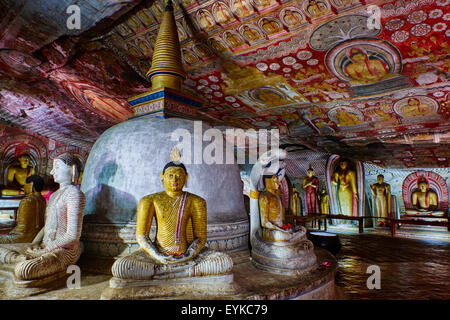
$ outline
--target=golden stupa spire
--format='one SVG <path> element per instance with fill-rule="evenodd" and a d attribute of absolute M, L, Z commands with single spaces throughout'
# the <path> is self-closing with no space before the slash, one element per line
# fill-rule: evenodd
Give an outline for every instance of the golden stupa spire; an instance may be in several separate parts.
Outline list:
<path fill-rule="evenodd" d="M 177 29 L 174 16 L 174 11 L 171 0 L 169 0 L 166 7 L 158 33 L 152 59 L 152 65 L 146 75 L 152 81 L 152 90 L 157 90 L 165 87 L 177 90 L 180 90 L 182 81 L 185 79 L 186 75 L 182 65 L 181 52 Z"/>

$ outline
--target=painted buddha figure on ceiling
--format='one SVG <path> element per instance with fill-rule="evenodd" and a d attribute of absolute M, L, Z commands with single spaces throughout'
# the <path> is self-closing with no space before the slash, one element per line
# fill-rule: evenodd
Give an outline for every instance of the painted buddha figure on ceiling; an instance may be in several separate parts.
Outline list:
<path fill-rule="evenodd" d="M 438 204 L 438 197 L 437 193 L 433 190 L 429 188 L 429 182 L 423 178 L 418 181 L 417 186 L 418 184 L 418 189 L 411 193 L 411 203 L 414 208 L 406 209 L 406 213 L 411 214 L 430 214 L 432 213 L 437 214 L 441 214 L 445 213 L 441 210 L 437 210 Z"/>
<path fill-rule="evenodd" d="M 85 195 L 73 184 L 77 175 L 77 161 L 72 155 L 65 153 L 54 159 L 52 173 L 54 181 L 60 185 L 59 189 L 51 195 L 46 210 L 45 225 L 31 243 L 4 244 L 0 246 L 0 263 L 9 264 L 15 264 L 15 280 L 20 281 L 34 281 L 43 282 L 59 274 L 66 274 L 67 267 L 76 263 L 81 254 L 80 240 L 85 201 Z"/>
<path fill-rule="evenodd" d="M 140 248 L 129 255 L 118 259 L 112 266 L 112 273 L 115 278 L 121 280 L 142 280 L 180 278 L 197 277 L 227 274 L 232 269 L 233 263 L 230 257 L 224 253 L 211 250 L 205 247 L 207 235 L 207 214 L 206 201 L 201 197 L 183 190 L 188 177 L 185 166 L 179 162 L 175 160 L 166 164 L 161 174 L 161 178 L 166 191 L 148 195 L 142 198 L 138 204 L 136 238 Z M 157 228 L 155 241 L 151 240 L 149 236 L 153 218 L 156 218 Z"/>
<path fill-rule="evenodd" d="M 360 48 L 351 48 L 347 54 L 347 56 L 350 62 L 344 69 L 345 73 L 351 78 L 350 83 L 356 85 L 367 84 L 377 82 L 382 80 L 390 76 L 389 71 L 389 67 L 384 63 L 378 59 L 371 59 L 368 54 L 364 49 Z"/>
<path fill-rule="evenodd" d="M 15 165 L 10 167 L 7 172 L 7 184 L 5 188 L 1 192 L 2 196 L 17 196 L 25 194 L 24 190 L 24 186 L 28 177 L 35 173 L 35 169 L 30 165 L 31 159 L 30 155 L 26 154 L 21 154 L 18 158 L 19 165 Z"/>
<path fill-rule="evenodd" d="M 341 214 L 351 216 L 358 216 L 358 206 L 357 208 L 358 192 L 356 178 L 356 171 L 349 167 L 349 161 L 345 160 L 340 160 L 338 167 L 335 171 L 332 178 L 332 184 L 337 185 L 337 196 Z"/>
<path fill-rule="evenodd" d="M 17 219 L 15 227 L 7 234 L 0 236 L 0 243 L 21 243 L 32 242 L 35 237 L 44 225 L 44 218 L 46 206 L 46 199 L 41 195 L 44 185 L 44 181 L 40 176 L 32 175 L 27 178 L 24 188 L 26 195 L 20 202 L 17 214 Z"/>
<path fill-rule="evenodd" d="M 419 99 L 415 98 L 412 98 L 408 99 L 407 103 L 408 104 L 403 107 L 403 116 L 407 118 L 411 117 L 426 116 L 432 114 L 432 111 L 429 105 L 422 103 Z"/>

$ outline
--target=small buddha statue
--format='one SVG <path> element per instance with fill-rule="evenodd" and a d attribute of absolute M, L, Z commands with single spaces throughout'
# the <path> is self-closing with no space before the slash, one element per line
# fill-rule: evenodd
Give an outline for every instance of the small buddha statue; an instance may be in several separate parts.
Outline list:
<path fill-rule="evenodd" d="M 19 165 L 14 165 L 8 169 L 7 178 L 7 185 L 1 192 L 2 196 L 13 196 L 26 195 L 23 189 L 26 182 L 26 178 L 35 173 L 34 167 L 30 166 L 31 159 L 30 155 L 26 154 L 21 154 L 18 158 Z"/>
<path fill-rule="evenodd" d="M 292 203 L 291 208 L 291 212 L 293 216 L 300 216 L 300 198 L 298 192 L 297 192 L 295 187 L 292 188 L 291 203 Z"/>
<path fill-rule="evenodd" d="M 44 181 L 39 175 L 33 175 L 28 177 L 27 177 L 24 189 L 26 197 L 20 201 L 19 207 L 17 213 L 17 217 L 16 226 L 8 234 L 0 236 L 0 243 L 26 243 L 32 242 L 35 237 L 44 225 L 44 218 L 46 206 L 46 199 L 40 194 L 44 186 Z"/>
<path fill-rule="evenodd" d="M 201 197 L 183 190 L 189 174 L 183 164 L 175 160 L 166 164 L 161 174 L 161 178 L 165 187 L 165 191 L 145 196 L 139 201 L 137 212 L 137 220 L 136 239 L 140 247 L 137 251 L 116 260 L 112 267 L 112 273 L 115 278 L 121 280 L 143 280 L 196 277 L 220 275 L 229 273 L 233 267 L 233 263 L 230 257 L 224 253 L 211 250 L 205 247 L 207 235 L 207 214 L 206 201 Z M 157 229 L 155 242 L 151 240 L 149 236 L 153 218 L 156 218 Z"/>
<path fill-rule="evenodd" d="M 406 209 L 406 213 L 411 214 L 444 214 L 443 210 L 436 210 L 438 206 L 438 198 L 437 193 L 429 188 L 429 184 L 427 180 L 422 178 L 418 182 L 418 189 L 411 193 L 411 203 L 414 208 Z"/>
<path fill-rule="evenodd" d="M 326 191 L 323 187 L 319 195 L 320 205 L 321 214 L 329 214 L 329 196 Z"/>
<path fill-rule="evenodd" d="M 54 160 L 51 172 L 55 181 L 61 187 L 51 195 L 46 210 L 46 217 L 44 226 L 31 243 L 23 243 L 11 245 L 6 244 L 0 245 L 0 264 L 15 264 L 15 281 L 24 281 L 28 283 L 35 281 L 41 285 L 47 281 L 51 281 L 59 274 L 66 274 L 67 267 L 76 263 L 80 257 L 81 251 L 80 240 L 85 202 L 85 195 L 73 184 L 77 175 L 76 160 L 71 154 L 66 153 L 59 156 Z"/>
<path fill-rule="evenodd" d="M 373 195 L 376 209 L 375 216 L 378 217 L 382 217 L 389 218 L 390 199 L 391 193 L 390 189 L 390 185 L 384 182 L 384 176 L 380 174 L 377 177 L 377 182 L 370 185 L 371 190 Z M 383 225 L 386 221 L 380 220 L 378 222 L 379 225 Z"/>

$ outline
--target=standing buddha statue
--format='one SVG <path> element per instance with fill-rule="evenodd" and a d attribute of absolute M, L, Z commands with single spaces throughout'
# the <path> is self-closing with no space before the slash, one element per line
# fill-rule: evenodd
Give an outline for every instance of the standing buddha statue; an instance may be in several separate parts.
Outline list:
<path fill-rule="evenodd" d="M 306 197 L 306 201 L 307 211 L 308 215 L 315 214 L 319 214 L 318 198 L 319 182 L 318 178 L 314 176 L 314 171 L 310 165 L 307 171 L 307 177 L 304 178 L 303 183 L 303 188 L 305 189 Z"/>
<path fill-rule="evenodd" d="M 358 216 L 358 208 L 357 210 L 358 193 L 356 179 L 356 173 L 353 169 L 349 168 L 349 160 L 342 160 L 339 163 L 339 167 L 335 171 L 332 180 L 333 185 L 337 186 L 337 196 L 339 204 L 341 214 L 351 216 Z"/>
<path fill-rule="evenodd" d="M 390 185 L 384 182 L 384 176 L 380 174 L 377 177 L 377 182 L 370 185 L 371 190 L 373 195 L 376 209 L 375 216 L 381 218 L 389 218 L 390 199 L 391 193 L 390 189 Z M 381 220 L 377 220 L 379 225 L 383 225 L 385 221 Z"/>

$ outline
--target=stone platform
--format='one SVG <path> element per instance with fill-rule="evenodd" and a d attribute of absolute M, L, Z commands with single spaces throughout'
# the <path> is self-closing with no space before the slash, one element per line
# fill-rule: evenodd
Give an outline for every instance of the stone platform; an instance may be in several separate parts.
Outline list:
<path fill-rule="evenodd" d="M 335 285 L 334 281 L 337 265 L 336 259 L 328 251 L 315 247 L 315 251 L 319 268 L 301 276 L 288 276 L 268 273 L 257 269 L 251 264 L 249 251 L 242 251 L 229 253 L 235 264 L 232 271 L 235 291 L 229 294 L 225 293 L 214 297 L 210 296 L 206 297 L 192 292 L 180 296 L 169 298 L 174 299 L 198 300 L 202 299 L 247 300 L 306 299 L 335 299 Z M 26 299 L 41 299 L 45 300 L 68 299 L 99 300 L 104 292 L 108 292 L 111 275 L 101 274 L 92 272 L 96 263 L 82 256 L 78 264 L 81 268 L 82 273 L 81 280 L 81 289 L 72 289 L 64 288 L 33 296 Z M 106 259 L 102 261 L 98 261 L 99 271 L 107 270 L 113 262 Z M 14 299 L 4 296 L 6 287 L 1 287 L 0 292 L 0 299 Z M 138 299 L 139 297 L 128 296 L 114 297 L 118 299 Z M 157 297 L 155 299 L 170 299 L 165 297 Z"/>

